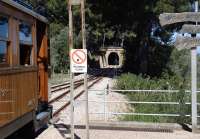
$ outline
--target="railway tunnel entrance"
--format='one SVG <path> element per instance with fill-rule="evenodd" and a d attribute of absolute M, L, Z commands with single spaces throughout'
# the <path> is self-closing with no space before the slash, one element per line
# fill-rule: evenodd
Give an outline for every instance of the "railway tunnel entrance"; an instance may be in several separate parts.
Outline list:
<path fill-rule="evenodd" d="M 115 66 L 119 65 L 119 57 L 117 53 L 113 52 L 109 54 L 111 55 L 108 56 L 108 65 L 115 65 Z"/>
<path fill-rule="evenodd" d="M 101 69 L 112 68 L 122 68 L 124 59 L 124 49 L 121 47 L 117 47 L 112 46 L 108 47 L 102 48 L 100 50 L 99 60 L 99 64 Z"/>

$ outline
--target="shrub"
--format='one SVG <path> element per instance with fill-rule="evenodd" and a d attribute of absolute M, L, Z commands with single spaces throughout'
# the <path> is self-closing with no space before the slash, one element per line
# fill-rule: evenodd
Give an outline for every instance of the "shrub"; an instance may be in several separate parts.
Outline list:
<path fill-rule="evenodd" d="M 118 79 L 116 83 L 116 87 L 117 89 L 126 90 L 181 90 L 176 93 L 160 93 L 138 92 L 137 93 L 131 92 L 124 92 L 124 93 L 128 98 L 131 101 L 157 102 L 179 102 L 179 105 L 172 105 L 150 104 L 132 104 L 131 107 L 130 112 L 141 113 L 148 113 L 153 114 L 151 113 L 162 114 L 179 114 L 182 116 L 178 117 L 170 117 L 148 116 L 125 116 L 121 119 L 126 120 L 130 120 L 148 122 L 176 122 L 180 123 L 190 122 L 190 119 L 185 117 L 184 115 L 187 115 L 191 113 L 190 105 L 186 105 L 185 102 L 190 102 L 191 98 L 189 94 L 185 92 L 185 81 L 181 78 L 177 76 L 173 76 L 169 77 L 167 75 L 163 77 L 160 79 L 155 79 L 157 78 L 152 79 L 148 77 L 145 78 L 140 75 L 138 76 L 133 74 L 127 73 L 129 74 L 122 74 Z"/>

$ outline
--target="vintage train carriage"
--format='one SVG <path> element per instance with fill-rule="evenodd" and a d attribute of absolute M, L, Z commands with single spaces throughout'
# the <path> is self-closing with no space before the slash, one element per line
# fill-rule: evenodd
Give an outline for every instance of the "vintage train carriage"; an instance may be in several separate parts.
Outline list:
<path fill-rule="evenodd" d="M 23 6 L 11 0 L 0 0 L 0 138 L 3 138 L 35 119 L 36 119 L 36 115 L 48 110 L 48 106 L 48 43 L 47 30 L 48 26 L 48 22 L 46 18 Z"/>

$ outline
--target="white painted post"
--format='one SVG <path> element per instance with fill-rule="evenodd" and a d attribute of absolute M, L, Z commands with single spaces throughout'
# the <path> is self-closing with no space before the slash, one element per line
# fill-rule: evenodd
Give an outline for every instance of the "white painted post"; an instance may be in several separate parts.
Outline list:
<path fill-rule="evenodd" d="M 70 73 L 70 102 L 71 106 L 70 104 L 71 116 L 70 114 L 71 120 L 71 139 L 74 139 L 75 138 L 74 133 L 75 135 L 74 127 L 75 129 L 74 124 L 74 83 L 73 78 L 74 80 L 74 74 L 72 73 Z"/>
<path fill-rule="evenodd" d="M 192 94 L 192 98 L 191 96 L 192 100 L 192 130 L 194 133 L 197 129 L 197 59 L 196 55 L 197 57 L 197 52 L 196 48 L 192 48 L 191 51 L 191 64 L 192 62 L 191 67 L 191 79 L 192 83 L 191 87 L 192 91 L 191 90 Z"/>
<path fill-rule="evenodd" d="M 86 123 L 86 139 L 89 139 L 90 138 L 89 129 L 89 111 L 88 96 L 88 82 L 87 77 L 87 73 L 88 72 L 84 73 L 84 83 L 85 97 L 85 101 L 86 99 L 85 103 Z M 81 22 L 82 38 L 82 47 L 83 49 L 87 49 L 86 44 L 86 36 L 85 21 L 85 0 L 81 0 Z"/>
<path fill-rule="evenodd" d="M 107 121 L 106 110 L 106 99 L 107 89 L 104 89 L 104 121 L 106 122 Z"/>
<path fill-rule="evenodd" d="M 191 104 L 192 110 L 192 132 L 196 132 L 197 130 L 197 51 L 196 47 L 195 47 L 191 49 L 191 89 L 192 95 L 191 93 L 192 97 L 191 97 L 192 99 L 192 106 Z M 198 1 L 195 1 L 195 12 L 198 12 Z"/>

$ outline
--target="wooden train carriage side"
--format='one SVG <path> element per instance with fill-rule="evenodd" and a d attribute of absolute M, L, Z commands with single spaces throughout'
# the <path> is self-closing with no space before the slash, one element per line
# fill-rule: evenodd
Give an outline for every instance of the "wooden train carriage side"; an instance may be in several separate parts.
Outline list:
<path fill-rule="evenodd" d="M 3 134 L 8 135 L 27 123 L 36 118 L 36 114 L 41 112 L 48 107 L 48 41 L 47 32 L 48 26 L 46 18 L 45 18 L 15 2 L 11 0 L 1 0 L 0 3 L 0 139 Z M 8 133 L 4 133 L 11 129 L 10 126 L 15 127 Z"/>
<path fill-rule="evenodd" d="M 0 103 L 1 103 L 0 108 L 1 113 L 0 118 L 0 122 L 1 126 L 2 126 L 15 119 L 25 114 L 34 110 L 37 106 L 37 68 L 32 68 L 28 69 L 17 69 L 15 70 L 7 69 L 7 71 L 1 71 L 0 76 L 0 86 L 1 90 Z"/>

